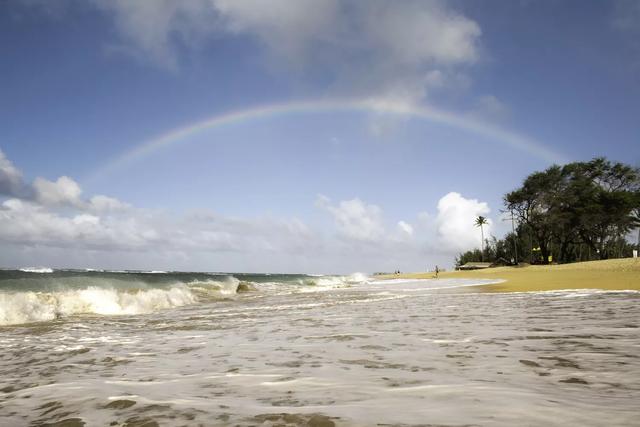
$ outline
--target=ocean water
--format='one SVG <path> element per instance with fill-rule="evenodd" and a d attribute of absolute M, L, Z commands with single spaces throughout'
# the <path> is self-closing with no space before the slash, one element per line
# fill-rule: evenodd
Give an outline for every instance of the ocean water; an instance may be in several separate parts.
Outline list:
<path fill-rule="evenodd" d="M 480 294 L 471 280 L 404 280 L 380 281 L 364 276 L 253 275 L 210 273 L 64 271 L 34 268 L 29 271 L 0 270 L 0 426 L 316 426 L 639 426 L 640 416 L 640 294 L 636 292 L 577 291 L 511 294 Z"/>

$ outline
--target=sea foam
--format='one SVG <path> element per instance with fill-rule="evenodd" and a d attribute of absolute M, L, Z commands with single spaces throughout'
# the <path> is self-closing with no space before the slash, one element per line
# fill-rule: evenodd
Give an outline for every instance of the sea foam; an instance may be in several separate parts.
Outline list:
<path fill-rule="evenodd" d="M 197 298 L 186 286 L 176 286 L 168 289 L 151 289 L 132 291 L 128 291 L 90 287 L 80 290 L 53 292 L 34 292 L 0 293 L 0 325 L 7 325 L 52 320 L 57 318 L 80 314 L 125 315 L 150 313 L 162 309 L 182 306 L 196 302 Z"/>
<path fill-rule="evenodd" d="M 148 276 L 142 272 L 128 272 L 114 276 L 113 272 L 56 270 L 54 275 L 25 275 L 15 278 L 10 271 L 5 274 L 9 277 L 0 281 L 0 325 L 10 325 L 44 321 L 86 314 L 91 315 L 129 315 L 146 314 L 181 306 L 235 298 L 238 293 L 255 292 L 274 295 L 280 294 L 324 292 L 334 289 L 347 288 L 369 283 L 369 277 L 358 272 L 349 276 L 326 276 L 314 277 L 306 276 L 290 277 L 284 276 L 275 281 L 263 281 L 259 275 L 244 275 L 239 278 L 222 275 L 211 276 L 203 273 L 157 273 Z M 29 268 L 22 271 L 39 272 L 54 271 L 45 268 Z"/>
<path fill-rule="evenodd" d="M 306 286 L 299 289 L 300 292 L 310 292 L 335 289 L 338 288 L 349 287 L 355 285 L 368 283 L 369 277 L 362 273 L 355 273 L 348 276 L 330 276 L 314 277 L 311 279 L 305 279 L 301 281 L 301 284 Z"/>
<path fill-rule="evenodd" d="M 209 297 L 227 296 L 236 294 L 237 293 L 240 282 L 237 278 L 230 276 L 225 281 L 209 280 L 200 280 L 189 282 L 188 285 L 189 289 L 198 292 L 203 295 Z"/>
<path fill-rule="evenodd" d="M 88 286 L 84 289 L 64 290 L 48 292 L 40 291 L 10 292 L 0 292 L 0 325 L 9 325 L 51 320 L 80 314 L 125 315 L 146 314 L 165 309 L 193 304 L 198 302 L 226 298 L 234 295 L 238 292 L 239 280 L 229 276 L 225 281 L 205 280 L 180 283 L 164 288 L 143 288 L 127 289 L 99 286 Z"/>
<path fill-rule="evenodd" d="M 53 273 L 53 269 L 48 267 L 28 267 L 20 269 L 20 271 L 24 272 L 35 273 Z"/>

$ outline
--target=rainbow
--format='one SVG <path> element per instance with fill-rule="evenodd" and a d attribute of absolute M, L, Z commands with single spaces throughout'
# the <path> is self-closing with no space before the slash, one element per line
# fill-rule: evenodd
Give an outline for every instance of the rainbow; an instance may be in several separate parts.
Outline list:
<path fill-rule="evenodd" d="M 95 171 L 91 179 L 108 174 L 113 170 L 143 158 L 160 149 L 186 141 L 191 137 L 202 132 L 228 125 L 251 121 L 262 118 L 268 118 L 298 113 L 351 112 L 369 112 L 417 118 L 454 128 L 503 143 L 507 146 L 550 163 L 565 163 L 564 157 L 535 140 L 525 136 L 463 115 L 459 115 L 432 107 L 424 106 L 412 106 L 405 103 L 383 101 L 375 100 L 324 100 L 293 102 L 260 106 L 221 114 L 183 127 L 176 128 L 134 147 Z"/>

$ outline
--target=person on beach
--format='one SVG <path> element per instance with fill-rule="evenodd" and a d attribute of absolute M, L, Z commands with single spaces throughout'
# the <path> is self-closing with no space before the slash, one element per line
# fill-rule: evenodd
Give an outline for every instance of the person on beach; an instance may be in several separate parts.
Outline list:
<path fill-rule="evenodd" d="M 439 270 L 438 266 L 436 264 L 435 271 L 435 276 L 436 280 L 438 278 Z"/>

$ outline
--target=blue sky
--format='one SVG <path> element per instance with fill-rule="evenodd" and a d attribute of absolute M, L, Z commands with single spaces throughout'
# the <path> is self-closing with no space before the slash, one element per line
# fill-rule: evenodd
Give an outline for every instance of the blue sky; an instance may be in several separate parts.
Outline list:
<path fill-rule="evenodd" d="M 451 264 L 456 253 L 479 245 L 479 234 L 471 219 L 481 213 L 492 219 L 490 233 L 499 237 L 510 227 L 501 220 L 501 198 L 528 174 L 557 162 L 586 160 L 598 155 L 640 166 L 640 4 L 634 1 L 470 1 L 233 1 L 225 0 L 159 1 L 9 1 L 0 6 L 0 266 L 33 266 L 244 271 L 333 272 L 422 269 Z M 304 102 L 316 105 L 360 103 L 368 108 L 283 109 L 279 114 L 246 115 L 244 119 L 207 127 L 125 162 L 129 152 L 172 131 L 233 112 Z M 450 121 L 419 117 L 424 110 L 446 114 Z M 514 146 L 514 140 L 530 142 L 528 150 Z"/>

